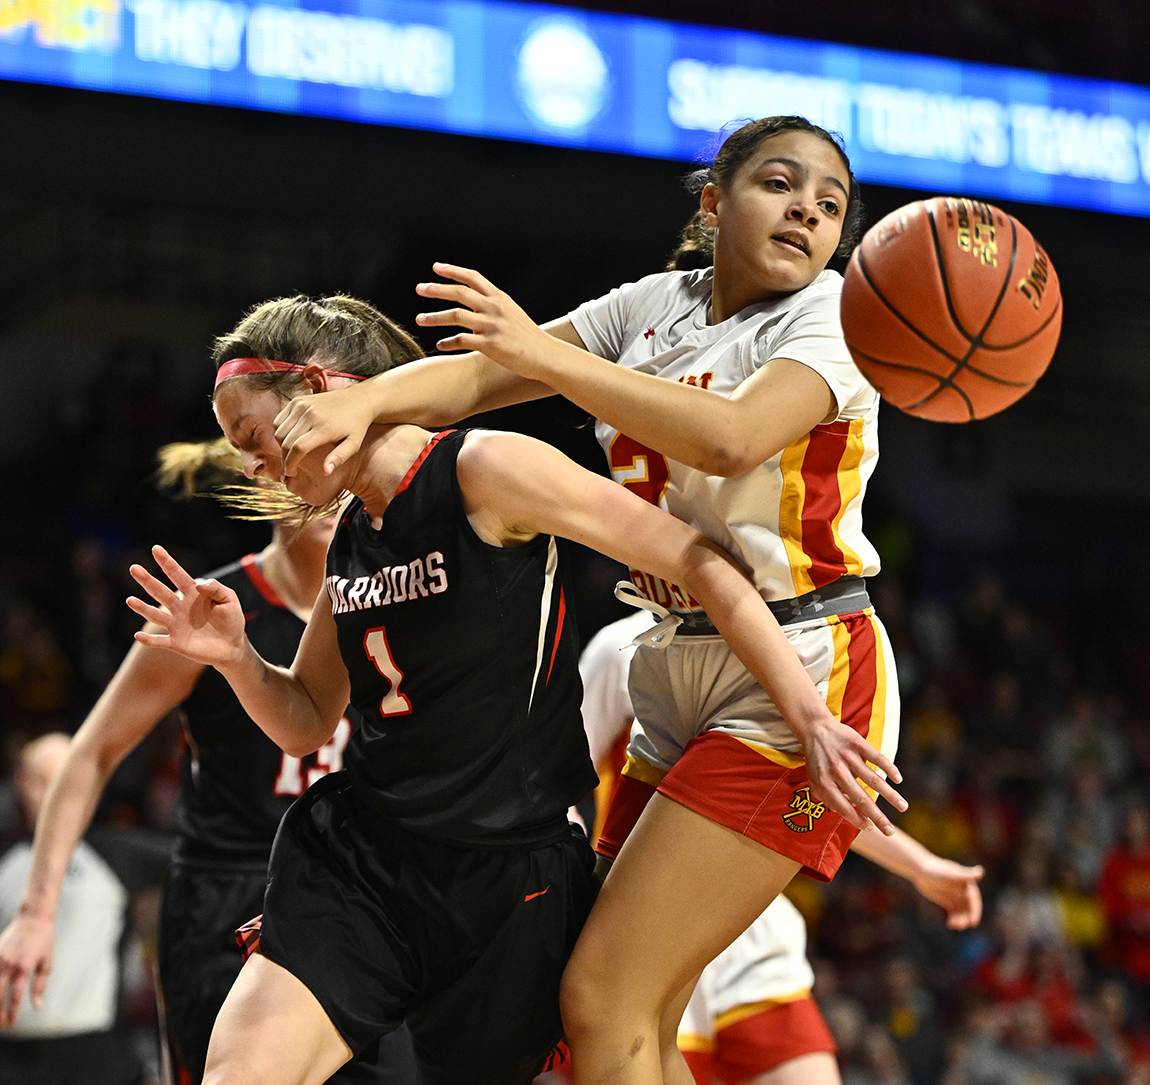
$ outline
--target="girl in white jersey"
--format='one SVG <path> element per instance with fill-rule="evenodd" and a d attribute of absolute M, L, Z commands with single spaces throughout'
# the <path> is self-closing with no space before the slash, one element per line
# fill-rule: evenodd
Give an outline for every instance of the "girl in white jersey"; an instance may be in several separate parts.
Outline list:
<path fill-rule="evenodd" d="M 731 551 L 769 602 L 826 706 L 818 720 L 790 712 L 788 689 L 762 690 L 732 657 L 694 600 L 680 589 L 634 574 L 640 592 L 684 621 L 670 648 L 642 647 L 632 667 L 631 691 L 639 723 L 632 743 L 625 800 L 606 829 L 608 855 L 627 838 L 569 964 L 564 983 L 564 1014 L 576 1082 L 689 1082 L 675 1043 L 676 1024 L 697 975 L 799 871 L 829 879 L 858 828 L 891 828 L 873 799 L 876 792 L 905 807 L 885 778 L 897 738 L 898 702 L 890 648 L 867 600 L 864 577 L 877 572 L 877 555 L 861 533 L 860 504 L 876 455 L 877 396 L 850 361 L 837 318 L 841 278 L 825 266 L 857 236 L 860 205 L 847 158 L 832 136 L 798 117 L 753 121 L 727 138 L 700 191 L 700 222 L 713 235 L 714 269 L 648 276 L 541 328 L 477 272 L 438 263 L 434 270 L 452 282 L 421 284 L 419 294 L 455 305 L 418 318 L 423 326 L 463 326 L 438 347 L 474 353 L 422 362 L 389 380 L 287 410 L 278 421 L 291 472 L 297 456 L 328 442 L 344 440 L 327 458 L 333 467 L 354 450 L 371 420 L 398 419 L 440 423 L 516 401 L 561 393 L 595 415 L 615 480 L 673 512 Z"/>

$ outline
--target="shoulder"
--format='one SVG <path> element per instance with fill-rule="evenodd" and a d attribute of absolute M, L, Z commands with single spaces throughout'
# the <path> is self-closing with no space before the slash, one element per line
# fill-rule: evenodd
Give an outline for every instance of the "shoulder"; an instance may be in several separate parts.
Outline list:
<path fill-rule="evenodd" d="M 831 270 L 824 270 L 813 282 L 787 299 L 784 310 L 791 317 L 810 315 L 830 316 L 835 324 L 839 325 L 839 312 L 843 283 L 843 278 L 838 272 Z"/>
<path fill-rule="evenodd" d="M 455 464 L 455 472 L 460 485 L 466 489 L 470 485 L 492 478 L 503 478 L 515 475 L 524 461 L 540 451 L 541 442 L 524 434 L 508 431 L 480 429 L 471 429 L 461 434 Z"/>
<path fill-rule="evenodd" d="M 691 308 L 710 297 L 712 268 L 687 271 L 659 272 L 625 283 L 599 298 L 586 303 L 574 311 L 572 318 L 604 310 L 620 311 L 639 316 L 641 311 L 653 307 L 657 310 Z"/>

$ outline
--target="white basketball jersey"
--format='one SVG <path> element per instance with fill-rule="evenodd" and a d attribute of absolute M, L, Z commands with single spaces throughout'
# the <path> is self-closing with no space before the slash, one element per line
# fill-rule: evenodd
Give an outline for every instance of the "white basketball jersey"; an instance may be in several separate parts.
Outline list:
<path fill-rule="evenodd" d="M 729 551 L 750 575 L 767 600 L 791 598 L 821 588 L 847 574 L 869 576 L 878 572 L 878 555 L 862 531 L 861 511 L 866 485 L 877 460 L 878 396 L 853 363 L 843 339 L 839 316 L 842 276 L 826 270 L 804 290 L 774 301 L 750 306 L 719 324 L 707 325 L 712 269 L 656 274 L 618 288 L 570 313 L 570 319 L 588 350 L 634 370 L 698 386 L 727 397 L 769 360 L 787 357 L 810 367 L 822 376 L 833 393 L 839 413 L 759 466 L 734 478 L 715 477 L 666 458 L 600 421 L 595 429 L 616 480 L 691 525 Z M 694 610 L 698 605 L 681 590 L 635 570 L 631 576 L 642 593 L 674 611 Z"/>

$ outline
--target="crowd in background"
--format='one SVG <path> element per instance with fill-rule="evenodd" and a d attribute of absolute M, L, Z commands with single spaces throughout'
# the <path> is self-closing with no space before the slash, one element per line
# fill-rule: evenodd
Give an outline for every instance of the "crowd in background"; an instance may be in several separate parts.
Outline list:
<path fill-rule="evenodd" d="M 892 635 L 904 700 L 898 763 L 911 805 L 899 824 L 939 855 L 984 866 L 985 919 L 976 931 L 948 932 L 937 911 L 905 884 L 852 857 L 829 886 L 800 879 L 791 894 L 808 920 L 818 999 L 838 1042 L 846 1085 L 1067 1085 L 1150 1081 L 1150 792 L 1150 729 L 1143 707 L 1150 689 L 1150 641 L 1137 630 L 1141 582 L 1099 558 L 1041 576 L 1016 576 L 985 554 L 941 578 L 922 575 L 932 543 L 886 512 L 873 529 L 887 569 L 871 586 L 876 608 Z M 264 545 L 266 528 L 229 522 L 211 502 L 177 503 L 154 493 L 146 469 L 157 446 L 187 433 L 186 421 L 164 410 L 146 357 L 110 365 L 102 404 L 88 416 L 58 419 L 71 449 L 86 449 L 70 499 L 36 489 L 18 496 L 0 540 L 0 851 L 25 832 L 11 780 L 16 753 L 29 738 L 54 730 L 74 731 L 123 657 L 138 622 L 122 603 L 132 589 L 125 570 L 159 540 L 197 573 Z M 103 800 L 99 823 L 165 830 L 178 783 L 179 720 L 173 716 L 121 765 Z M 136 895 L 124 990 L 125 1017 L 146 1044 L 156 1025 L 151 973 L 157 891 Z M 582 637 L 619 614 L 609 594 L 617 569 L 588 555 L 579 562 Z M 51 459 L 41 459 L 37 477 L 51 477 Z"/>

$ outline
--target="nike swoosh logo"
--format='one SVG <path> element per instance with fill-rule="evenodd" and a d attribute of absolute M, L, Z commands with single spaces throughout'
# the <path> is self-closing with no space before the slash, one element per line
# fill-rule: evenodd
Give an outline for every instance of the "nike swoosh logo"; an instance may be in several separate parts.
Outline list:
<path fill-rule="evenodd" d="M 549 884 L 544 890 L 528 894 L 524 898 L 524 903 L 546 894 L 550 888 Z"/>

